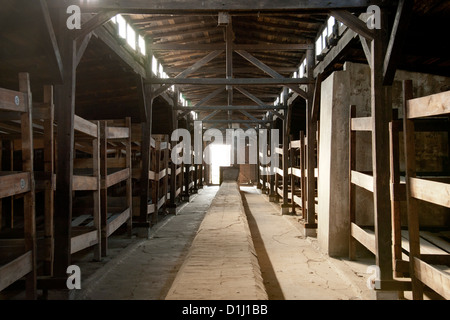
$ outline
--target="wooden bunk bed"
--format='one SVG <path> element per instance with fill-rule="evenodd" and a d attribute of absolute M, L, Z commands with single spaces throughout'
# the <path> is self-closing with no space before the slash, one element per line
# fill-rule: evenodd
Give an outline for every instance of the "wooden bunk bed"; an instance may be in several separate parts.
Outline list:
<path fill-rule="evenodd" d="M 404 103 L 403 107 L 404 115 L 403 125 L 405 156 L 406 180 L 406 197 L 408 224 L 409 268 L 412 285 L 413 299 L 423 299 L 424 285 L 446 299 L 450 299 L 450 243 L 437 235 L 421 231 L 419 220 L 419 212 L 417 204 L 422 201 L 450 209 L 450 176 L 419 178 L 416 171 L 415 121 L 419 119 L 441 117 L 447 117 L 450 113 L 450 91 L 424 97 L 413 99 L 412 81 L 404 81 Z M 423 237 L 435 243 L 441 250 L 426 250 Z"/>
<path fill-rule="evenodd" d="M 74 118 L 75 143 L 75 153 L 72 188 L 75 193 L 74 206 L 71 227 L 72 234 L 71 243 L 71 255 L 89 247 L 93 247 L 94 255 L 94 260 L 101 261 L 101 228 L 100 205 L 101 178 L 100 171 L 100 125 L 98 121 L 92 122 L 75 115 Z M 87 204 L 82 204 L 81 207 L 75 208 L 77 201 L 77 193 L 90 194 L 92 201 L 88 201 Z M 78 210 L 80 214 L 76 214 Z"/>
<path fill-rule="evenodd" d="M 100 155 L 101 163 L 100 169 L 101 173 L 101 208 L 102 244 L 102 256 L 107 256 L 108 250 L 108 237 L 116 231 L 121 226 L 126 223 L 128 227 L 128 232 L 131 236 L 132 222 L 132 184 L 131 151 L 131 118 L 127 118 L 123 121 L 113 120 L 108 121 L 104 120 L 100 122 L 100 129 L 101 141 L 100 145 L 101 157 Z M 107 194 L 113 192 L 118 194 Z M 121 188 L 124 182 L 125 186 Z"/>
<path fill-rule="evenodd" d="M 8 236 L 8 230 L 2 230 L 0 242 L 0 292 L 21 278 L 25 277 L 26 281 L 26 296 L 30 299 L 36 299 L 37 295 L 36 290 L 36 237 L 35 214 L 35 192 L 33 170 L 33 140 L 32 117 L 32 97 L 30 87 L 29 75 L 26 73 L 19 73 L 19 91 L 15 91 L 4 89 L 0 89 L 0 109 L 1 115 L 0 119 L 7 119 L 10 114 L 20 115 L 21 140 L 22 166 L 21 171 L 1 171 L 0 176 L 0 199 L 20 195 L 23 199 L 23 235 L 18 239 L 14 234 L 12 237 Z M 2 128 L 0 131 L 5 132 Z"/>

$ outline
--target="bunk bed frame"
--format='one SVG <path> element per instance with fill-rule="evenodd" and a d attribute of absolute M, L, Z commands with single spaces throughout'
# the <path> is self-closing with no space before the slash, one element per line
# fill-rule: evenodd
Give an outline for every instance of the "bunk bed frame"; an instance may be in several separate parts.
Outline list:
<path fill-rule="evenodd" d="M 26 282 L 26 297 L 29 299 L 36 299 L 37 295 L 36 291 L 36 280 L 37 276 L 36 267 L 36 235 L 35 212 L 35 186 L 33 172 L 33 139 L 32 116 L 32 98 L 30 86 L 29 74 L 25 73 L 19 73 L 19 91 L 15 91 L 4 89 L 0 89 L 0 109 L 2 113 L 13 113 L 20 115 L 22 163 L 22 172 L 10 171 L 1 171 L 0 178 L 0 199 L 17 195 L 23 196 L 24 206 L 24 220 L 23 237 L 19 239 L 15 238 L 0 239 L 0 292 L 18 280 L 25 276 Z"/>

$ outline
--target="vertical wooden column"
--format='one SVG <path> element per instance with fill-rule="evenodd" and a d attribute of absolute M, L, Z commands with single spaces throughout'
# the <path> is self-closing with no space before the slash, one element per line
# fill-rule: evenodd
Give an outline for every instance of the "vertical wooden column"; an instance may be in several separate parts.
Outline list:
<path fill-rule="evenodd" d="M 349 210 L 350 230 L 352 227 L 352 223 L 356 223 L 356 189 L 354 185 L 351 180 L 352 171 L 356 170 L 356 131 L 351 130 L 351 119 L 356 118 L 356 108 L 355 104 L 350 106 L 349 127 L 349 194 Z M 350 231 L 349 236 L 349 260 L 356 260 L 356 241 L 353 237 Z"/>
<path fill-rule="evenodd" d="M 276 202 L 277 200 L 277 196 L 275 188 L 275 179 L 277 179 L 277 175 L 275 166 L 274 168 L 272 161 L 269 168 L 273 168 L 269 171 L 270 174 L 269 179 L 270 183 L 269 192 L 269 201 L 272 202 Z M 274 142 L 275 141 L 272 141 L 271 132 L 274 128 L 273 113 L 270 113 L 269 117 L 270 129 L 269 131 L 267 140 L 269 141 L 269 148 L 270 152 L 272 152 L 272 148 L 271 147 L 273 143 L 276 143 L 278 146 L 278 141 Z M 270 154 L 271 158 L 274 155 Z"/>
<path fill-rule="evenodd" d="M 133 205 L 132 182 L 132 122 L 130 117 L 127 117 L 125 121 L 126 121 L 126 127 L 129 128 L 129 135 L 127 139 L 126 146 L 126 167 L 129 171 L 129 175 L 126 181 L 126 198 L 127 206 L 130 211 L 130 216 L 127 222 L 127 228 L 128 236 L 131 237 L 132 235 L 133 211 Z"/>
<path fill-rule="evenodd" d="M 306 167 L 307 173 L 307 198 L 306 196 L 307 202 L 307 215 L 305 227 L 306 231 L 317 228 L 315 216 L 315 196 L 316 182 L 315 178 L 316 158 L 315 150 L 316 148 L 316 140 L 317 122 L 313 121 L 312 117 L 314 93 L 314 84 L 308 84 L 307 115 L 307 150 L 306 155 L 307 163 Z M 314 56 L 314 49 L 307 49 L 307 69 L 308 79 L 313 79 L 314 75 L 313 73 L 315 57 Z"/>
<path fill-rule="evenodd" d="M 27 106 L 27 112 L 21 115 L 22 156 L 23 172 L 30 172 L 30 191 L 24 194 L 24 229 L 25 251 L 32 251 L 31 271 L 26 276 L 26 299 L 37 299 L 37 267 L 36 263 L 37 259 L 36 254 L 36 233 L 35 210 L 35 186 L 33 164 L 33 156 L 34 152 L 33 141 L 32 104 L 32 99 L 29 75 L 26 73 L 19 73 L 19 83 L 20 91 L 27 94 L 28 103 Z"/>
<path fill-rule="evenodd" d="M 288 171 L 289 163 L 289 148 L 290 140 L 289 142 L 290 126 L 290 121 L 291 117 L 288 105 L 288 90 L 285 86 L 284 91 L 284 99 L 283 103 L 287 111 L 284 118 L 283 123 L 283 153 L 282 157 L 283 179 L 283 202 L 281 208 L 281 213 L 285 214 L 289 213 L 289 209 L 292 205 L 289 205 L 288 195 L 289 177 Z"/>
<path fill-rule="evenodd" d="M 55 86 L 55 116 L 57 124 L 57 141 L 56 180 L 55 203 L 54 221 L 55 241 L 55 250 L 54 275 L 59 278 L 67 278 L 66 269 L 71 263 L 71 231 L 72 209 L 72 195 L 74 147 L 74 123 L 75 101 L 76 71 L 75 60 L 76 62 L 76 44 L 65 28 L 65 18 L 62 14 L 60 25 L 61 32 L 60 37 L 60 48 L 64 71 L 63 84 Z"/>
<path fill-rule="evenodd" d="M 257 184 L 256 182 L 257 189 L 262 189 L 262 186 L 260 181 L 261 177 L 261 173 L 260 166 L 261 166 L 260 161 L 260 154 L 261 150 L 259 149 L 260 141 L 260 136 L 259 138 L 260 133 L 259 128 L 260 130 L 260 125 L 258 125 L 257 128 L 256 133 L 257 131 L 257 159 L 256 170 L 256 174 Z"/>
<path fill-rule="evenodd" d="M 142 227 L 146 228 L 150 227 L 148 220 L 148 204 L 150 184 L 149 179 L 149 175 L 151 156 L 151 145 L 152 123 L 153 92 L 153 86 L 147 82 L 144 86 L 144 102 L 146 114 L 146 120 L 142 125 L 142 134 L 141 157 L 142 165 L 141 163 L 140 200 L 140 213 L 139 222 Z M 146 67 L 146 76 L 147 80 L 153 77 L 152 70 L 152 53 L 151 46 L 147 43 L 147 55 L 145 69 Z"/>
<path fill-rule="evenodd" d="M 295 168 L 296 161 L 295 160 L 295 154 L 294 149 L 291 144 L 294 140 L 294 136 L 290 134 L 289 153 L 289 160 L 291 171 L 290 179 L 291 189 L 291 206 L 292 214 L 295 214 L 296 210 L 295 209 L 295 198 L 294 200 L 295 192 L 295 177 L 293 169 Z"/>
<path fill-rule="evenodd" d="M 423 285 L 417 277 L 415 273 L 415 257 L 420 258 L 421 250 L 420 252 L 419 215 L 417 208 L 418 200 L 411 196 L 411 184 L 409 183 L 410 179 L 416 177 L 416 162 L 415 139 L 415 129 L 413 120 L 408 119 L 407 102 L 413 98 L 413 92 L 412 81 L 408 80 L 403 82 L 403 104 L 404 116 L 403 125 L 405 152 L 406 178 L 406 197 L 408 220 L 409 244 L 410 274 L 412 281 L 413 300 L 423 300 Z"/>
<path fill-rule="evenodd" d="M 306 219 L 306 199 L 307 195 L 306 188 L 306 179 L 305 175 L 306 171 L 305 147 L 305 138 L 304 133 L 302 130 L 300 133 L 300 166 L 301 176 L 300 180 L 301 192 L 301 199 L 302 217 L 305 221 Z"/>
<path fill-rule="evenodd" d="M 94 253 L 94 261 L 101 261 L 102 248 L 103 242 L 107 242 L 106 236 L 103 240 L 102 234 L 101 201 L 100 197 L 101 189 L 101 174 L 100 170 L 101 165 L 100 152 L 100 124 L 98 121 L 95 123 L 97 126 L 97 138 L 93 139 L 92 143 L 93 147 L 93 175 L 96 179 L 97 183 L 97 189 L 93 193 L 93 202 L 94 206 L 93 211 L 93 220 L 94 226 L 97 232 L 98 243 L 93 247 Z"/>
<path fill-rule="evenodd" d="M 154 161 L 155 165 L 154 170 L 155 174 L 155 178 L 153 183 L 154 189 L 151 190 L 152 197 L 155 208 L 151 218 L 151 225 L 153 226 L 157 224 L 158 222 L 159 205 L 159 201 L 161 196 L 161 180 L 160 176 L 161 168 L 161 159 L 162 151 L 161 149 L 162 141 L 161 137 L 158 137 L 155 142 L 155 157 Z"/>
<path fill-rule="evenodd" d="M 372 57 L 371 70 L 371 92 L 372 132 L 372 157 L 374 184 L 374 208 L 376 247 L 376 263 L 380 270 L 380 281 L 387 281 L 392 280 L 393 276 L 392 251 L 392 235 L 391 214 L 390 191 L 390 170 L 389 135 L 389 123 L 392 117 L 392 110 L 385 100 L 385 90 L 383 86 L 383 65 L 384 57 L 383 42 L 381 30 L 375 30 L 375 37 L 371 44 Z"/>
<path fill-rule="evenodd" d="M 101 230 L 102 228 L 101 236 L 102 240 L 101 249 L 103 257 L 107 256 L 108 247 L 108 243 L 107 239 L 108 235 L 107 227 L 108 209 L 107 182 L 106 180 L 108 175 L 107 168 L 107 163 L 108 159 L 107 148 L 108 141 L 107 140 L 107 121 L 100 121 L 100 156 L 101 162 L 100 166 L 101 184 L 100 200 L 101 202 Z"/>
<path fill-rule="evenodd" d="M 48 118 L 44 120 L 44 171 L 46 174 L 45 200 L 44 208 L 45 212 L 45 226 L 44 235 L 49 254 L 44 266 L 44 273 L 47 275 L 53 275 L 54 247 L 54 183 L 53 179 L 54 169 L 54 102 L 53 86 L 44 86 L 44 103 L 49 104 L 48 114 Z"/>

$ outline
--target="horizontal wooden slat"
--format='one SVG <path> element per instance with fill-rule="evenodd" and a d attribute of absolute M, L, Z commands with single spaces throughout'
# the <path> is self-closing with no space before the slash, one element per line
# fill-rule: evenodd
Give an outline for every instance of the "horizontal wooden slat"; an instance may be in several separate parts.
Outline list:
<path fill-rule="evenodd" d="M 158 174 L 156 178 L 155 176 L 155 180 L 160 180 L 166 176 L 166 171 L 167 173 L 166 169 L 161 170 Z"/>
<path fill-rule="evenodd" d="M 21 92 L 14 91 L 6 89 L 0 88 L 0 110 L 20 112 L 27 112 L 28 99 L 26 94 Z"/>
<path fill-rule="evenodd" d="M 149 180 L 150 180 L 154 181 L 156 177 L 156 176 L 155 172 L 151 171 L 149 171 Z"/>
<path fill-rule="evenodd" d="M 450 91 L 445 92 L 437 94 L 410 100 L 407 103 L 407 115 L 408 119 L 412 119 L 417 118 L 444 115 L 450 113 Z"/>
<path fill-rule="evenodd" d="M 176 191 L 175 196 L 178 197 L 181 192 L 181 188 L 178 188 Z"/>
<path fill-rule="evenodd" d="M 123 127 L 107 127 L 107 139 L 125 139 L 129 138 L 130 132 L 129 128 Z"/>
<path fill-rule="evenodd" d="M 182 173 L 182 168 L 181 167 L 176 170 L 176 174 L 177 176 Z"/>
<path fill-rule="evenodd" d="M 106 188 L 108 188 L 118 183 L 127 179 L 130 175 L 130 171 L 129 167 L 114 173 L 107 176 L 106 183 Z"/>
<path fill-rule="evenodd" d="M 297 140 L 298 141 L 291 141 L 290 146 L 290 148 L 300 148 L 301 146 L 301 141 Z"/>
<path fill-rule="evenodd" d="M 371 192 L 373 192 L 373 177 L 356 171 L 352 171 L 351 174 L 351 183 L 356 185 L 367 190 Z"/>
<path fill-rule="evenodd" d="M 354 223 L 352 223 L 351 226 L 351 234 L 354 239 L 355 239 L 370 251 L 375 254 L 376 254 L 375 238 L 375 234 L 372 231 L 363 229 Z"/>
<path fill-rule="evenodd" d="M 97 181 L 97 177 L 81 176 L 74 175 L 73 178 L 73 191 L 93 191 L 98 190 Z"/>
<path fill-rule="evenodd" d="M 20 256 L 12 261 L 0 267 L 0 291 L 4 289 L 27 274 L 32 271 L 32 253 L 33 252 L 29 251 L 24 254 Z"/>
<path fill-rule="evenodd" d="M 108 223 L 107 228 L 107 235 L 108 237 L 112 234 L 122 225 L 130 218 L 130 208 L 128 208 L 116 217 L 112 221 Z"/>
<path fill-rule="evenodd" d="M 76 115 L 75 114 L 74 123 L 74 130 L 85 134 L 94 138 L 98 138 L 98 132 L 97 125 Z"/>
<path fill-rule="evenodd" d="M 449 208 L 450 208 L 450 184 L 415 178 L 410 178 L 409 181 L 411 193 L 411 196 L 417 199 L 429 202 Z"/>
<path fill-rule="evenodd" d="M 283 155 L 283 149 L 281 148 L 275 148 L 275 152 L 280 155 Z"/>
<path fill-rule="evenodd" d="M 163 196 L 158 202 L 158 206 L 157 206 L 159 210 L 162 206 L 163 206 L 166 201 L 166 196 Z"/>
<path fill-rule="evenodd" d="M 355 118 L 351 119 L 351 130 L 354 131 L 372 131 L 373 129 L 372 122 L 372 118 L 370 117 L 367 117 L 363 118 Z"/>
<path fill-rule="evenodd" d="M 92 246 L 98 243 L 98 241 L 97 230 L 94 230 L 72 237 L 71 242 L 71 254 L 78 252 L 84 249 Z"/>
<path fill-rule="evenodd" d="M 0 199 L 2 198 L 11 196 L 27 192 L 31 190 L 30 185 L 30 180 L 31 174 L 27 172 L 13 173 L 8 173 L 2 172 L 4 173 L 0 173 Z"/>
<path fill-rule="evenodd" d="M 438 269 L 438 267 L 433 265 L 428 264 L 417 258 L 414 258 L 414 268 L 416 277 L 422 282 L 447 300 L 450 299 L 450 274 L 449 274 Z"/>
<path fill-rule="evenodd" d="M 151 205 L 148 205 L 147 209 L 147 213 L 150 214 L 154 213 L 155 211 L 155 205 L 153 204 L 149 204 Z"/>

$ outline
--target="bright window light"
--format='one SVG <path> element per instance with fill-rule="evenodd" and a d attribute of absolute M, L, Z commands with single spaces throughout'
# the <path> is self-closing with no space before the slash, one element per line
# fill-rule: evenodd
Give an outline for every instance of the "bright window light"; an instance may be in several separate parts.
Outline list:
<path fill-rule="evenodd" d="M 136 50 L 136 33 L 133 28 L 129 25 L 127 25 L 127 42 L 133 50 Z"/>
<path fill-rule="evenodd" d="M 211 164 L 211 176 L 213 184 L 220 184 L 220 167 L 226 167 L 230 166 L 231 162 L 231 146 L 227 145 L 217 144 L 218 145 L 212 144 L 209 149 L 210 154 Z"/>
<path fill-rule="evenodd" d="M 163 68 L 162 64 L 159 64 L 159 75 L 162 79 L 164 71 Z"/>
<path fill-rule="evenodd" d="M 317 39 L 316 44 L 316 55 L 320 55 L 322 52 L 322 35 Z"/>
<path fill-rule="evenodd" d="M 109 20 L 113 23 L 116 24 L 117 22 L 117 15 L 113 17 Z"/>
<path fill-rule="evenodd" d="M 332 35 L 335 23 L 335 19 L 332 15 L 328 20 L 328 25 L 327 30 L 328 28 L 328 34 L 327 34 L 329 38 Z"/>
<path fill-rule="evenodd" d="M 126 39 L 127 35 L 127 24 L 125 19 L 120 14 L 116 16 L 118 17 L 117 18 L 118 30 L 119 36 L 124 39 Z"/>
<path fill-rule="evenodd" d="M 156 74 L 157 76 L 158 68 L 157 70 L 158 66 L 158 62 L 156 58 L 154 57 L 156 56 L 152 56 L 152 70 L 155 76 Z"/>
<path fill-rule="evenodd" d="M 293 78 L 297 78 L 298 75 L 296 71 L 295 73 L 294 71 Z"/>
<path fill-rule="evenodd" d="M 197 113 L 193 111 L 191 111 L 191 113 L 193 120 L 197 120 Z"/>
<path fill-rule="evenodd" d="M 140 35 L 139 34 L 138 41 L 139 47 L 141 54 L 145 56 L 146 54 L 146 46 L 145 39 Z"/>
<path fill-rule="evenodd" d="M 326 43 L 328 31 L 327 32 L 327 28 L 325 28 L 322 34 L 322 50 L 323 50 L 327 47 Z"/>

